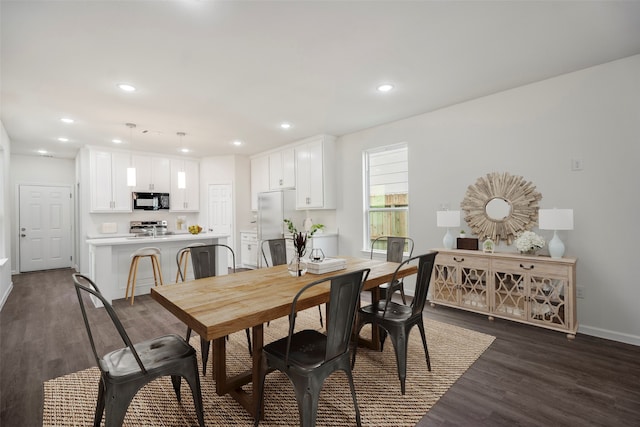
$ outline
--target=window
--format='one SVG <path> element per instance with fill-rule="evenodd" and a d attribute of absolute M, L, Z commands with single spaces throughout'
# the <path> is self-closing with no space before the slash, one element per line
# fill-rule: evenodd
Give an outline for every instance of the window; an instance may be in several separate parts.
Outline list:
<path fill-rule="evenodd" d="M 406 144 L 398 144 L 365 151 L 363 156 L 364 166 L 364 207 L 365 219 L 364 246 L 368 250 L 373 240 L 380 236 L 388 235 L 393 236 L 408 237 L 408 212 L 409 208 L 408 191 L 408 157 Z M 376 242 L 376 249 L 386 251 L 386 241 Z"/>

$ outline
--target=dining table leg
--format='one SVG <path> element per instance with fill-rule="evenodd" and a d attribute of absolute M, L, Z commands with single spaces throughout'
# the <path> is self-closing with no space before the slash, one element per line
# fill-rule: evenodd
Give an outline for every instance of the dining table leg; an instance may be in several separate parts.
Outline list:
<path fill-rule="evenodd" d="M 256 414 L 255 400 L 258 396 L 258 390 L 257 386 L 260 376 L 260 367 L 262 359 L 262 352 L 264 337 L 263 325 L 259 324 L 252 328 L 252 364 L 251 369 L 231 377 L 227 376 L 226 365 L 226 342 L 225 337 L 214 339 L 213 364 L 213 376 L 216 386 L 216 394 L 221 395 L 228 394 L 244 407 L 254 418 Z M 246 391 L 241 387 L 252 382 L 254 385 L 251 392 Z M 262 409 L 260 413 L 265 413 Z"/>

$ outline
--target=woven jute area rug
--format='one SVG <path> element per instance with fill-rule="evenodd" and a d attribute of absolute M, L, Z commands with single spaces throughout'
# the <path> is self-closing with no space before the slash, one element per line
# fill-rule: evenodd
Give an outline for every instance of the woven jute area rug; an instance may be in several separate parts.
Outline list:
<path fill-rule="evenodd" d="M 427 369 L 420 336 L 417 326 L 411 330 L 407 366 L 406 395 L 401 395 L 395 357 L 391 343 L 387 340 L 383 353 L 359 348 L 353 374 L 363 426 L 414 426 L 420 419 L 492 343 L 495 337 L 427 319 L 425 325 L 432 368 L 431 373 Z M 43 426 L 81 426 L 92 425 L 96 402 L 99 373 L 98 368 L 91 368 L 44 382 Z M 197 425 L 192 397 L 187 383 L 183 379 L 182 390 L 182 402 L 178 404 L 169 377 L 156 380 L 139 391 L 128 410 L 124 426 L 182 426 Z M 355 414 L 346 376 L 343 372 L 336 372 L 326 381 L 320 397 L 317 426 L 355 426 Z M 298 410 L 292 387 L 287 378 L 277 371 L 267 375 L 265 387 L 265 417 L 260 426 L 291 426 L 299 424 Z M 252 426 L 253 420 L 249 414 L 229 396 L 217 396 L 210 365 L 206 377 L 201 376 L 201 384 L 206 426 Z M 227 366 L 230 373 L 245 371 L 251 364 L 244 331 L 232 335 L 227 345 Z M 265 327 L 265 344 L 288 334 L 288 319 L 282 318 Z M 295 329 L 320 329 L 317 308 L 299 313 Z M 198 337 L 191 339 L 191 344 L 199 350 Z M 368 325 L 363 329 L 362 336 L 371 333 Z"/>

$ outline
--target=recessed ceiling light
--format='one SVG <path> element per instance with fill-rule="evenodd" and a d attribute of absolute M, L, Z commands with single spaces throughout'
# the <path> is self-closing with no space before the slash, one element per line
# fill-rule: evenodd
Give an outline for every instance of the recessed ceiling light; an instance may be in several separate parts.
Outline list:
<path fill-rule="evenodd" d="M 136 90 L 137 89 L 133 86 L 129 84 L 121 83 L 123 84 L 118 84 L 118 88 L 119 88 L 124 91 L 128 92 L 132 92 Z"/>
<path fill-rule="evenodd" d="M 243 145 L 243 142 L 239 140 L 236 140 L 231 143 L 235 146 L 239 146 Z"/>
<path fill-rule="evenodd" d="M 188 153 L 191 151 L 187 148 L 182 148 L 179 150 L 183 153 Z"/>
<path fill-rule="evenodd" d="M 70 118 L 68 118 L 64 117 L 66 118 L 61 118 L 60 120 L 65 123 L 69 123 L 68 124 L 74 123 L 74 120 Z"/>
<path fill-rule="evenodd" d="M 116 144 L 121 144 L 122 142 L 122 140 L 118 139 L 113 139 L 112 142 Z"/>
<path fill-rule="evenodd" d="M 389 84 L 382 84 L 377 87 L 377 89 L 378 91 L 383 92 L 387 92 L 392 90 L 393 89 L 393 85 Z"/>
<path fill-rule="evenodd" d="M 284 123 L 281 123 L 280 127 L 283 129 L 287 129 L 291 128 L 291 124 L 286 122 L 282 122 Z"/>
<path fill-rule="evenodd" d="M 69 140 L 69 139 L 64 137 L 60 137 L 59 136 L 58 141 L 63 142 L 68 142 Z"/>
<path fill-rule="evenodd" d="M 42 155 L 47 154 L 47 151 L 42 149 L 41 150 L 37 150 L 38 153 Z"/>

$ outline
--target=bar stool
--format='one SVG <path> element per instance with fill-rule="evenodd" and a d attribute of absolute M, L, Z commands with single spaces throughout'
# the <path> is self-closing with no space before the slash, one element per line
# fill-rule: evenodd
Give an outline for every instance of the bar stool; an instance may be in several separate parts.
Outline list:
<path fill-rule="evenodd" d="M 178 283 L 179 278 L 183 283 L 186 279 L 187 273 L 187 269 L 189 262 L 190 253 L 192 247 L 205 246 L 205 243 L 192 243 L 187 246 L 181 249 L 177 252 L 176 257 L 177 269 L 175 283 Z"/>
<path fill-rule="evenodd" d="M 132 259 L 128 277 L 125 298 L 128 298 L 129 294 L 129 288 L 131 285 L 131 305 L 133 305 L 135 293 L 135 281 L 136 283 L 138 265 L 140 258 L 149 257 L 151 261 L 154 278 L 154 285 L 158 287 L 158 277 L 159 279 L 159 284 L 163 286 L 163 282 L 159 259 L 161 253 L 159 248 L 155 247 L 143 247 L 133 252 L 131 256 Z"/>

